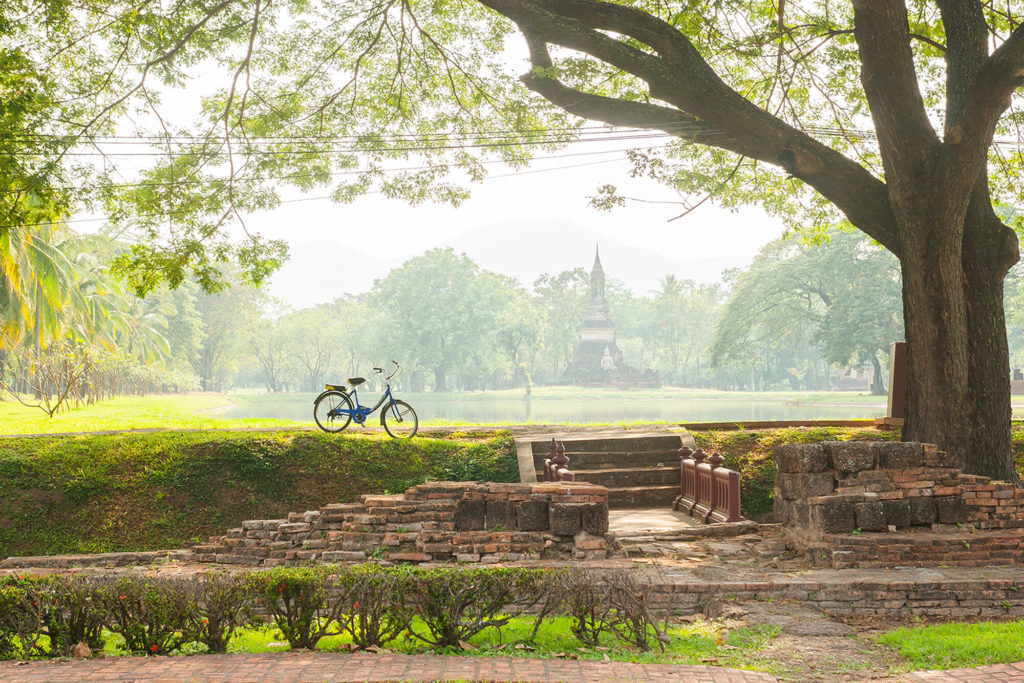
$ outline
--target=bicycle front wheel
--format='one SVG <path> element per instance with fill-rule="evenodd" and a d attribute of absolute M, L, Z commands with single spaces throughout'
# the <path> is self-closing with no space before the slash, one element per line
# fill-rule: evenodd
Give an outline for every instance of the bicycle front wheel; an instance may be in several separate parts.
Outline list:
<path fill-rule="evenodd" d="M 351 413 L 337 412 L 342 409 L 347 410 L 352 410 L 353 406 L 350 398 L 345 393 L 338 391 L 328 391 L 319 396 L 314 405 L 314 418 L 318 426 L 324 431 L 330 433 L 340 432 L 348 426 L 351 420 Z"/>
<path fill-rule="evenodd" d="M 411 438 L 418 432 L 418 418 L 412 407 L 404 401 L 396 400 L 394 404 L 386 406 L 382 411 L 383 425 L 388 434 L 395 438 Z"/>

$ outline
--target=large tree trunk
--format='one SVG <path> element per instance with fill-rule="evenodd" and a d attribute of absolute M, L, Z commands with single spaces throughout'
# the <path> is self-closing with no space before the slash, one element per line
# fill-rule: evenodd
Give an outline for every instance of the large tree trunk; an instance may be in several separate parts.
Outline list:
<path fill-rule="evenodd" d="M 903 431 L 903 440 L 935 443 L 964 464 L 969 453 L 968 336 L 967 307 L 958 230 L 953 229 L 948 214 L 940 218 L 929 212 L 923 211 L 913 218 L 904 217 L 905 242 L 920 245 L 913 249 L 905 249 L 901 257 L 905 330 L 907 342 L 907 413 Z"/>
<path fill-rule="evenodd" d="M 993 215 L 986 196 L 982 202 L 972 201 L 964 222 L 963 238 L 942 238 L 933 232 L 931 239 L 915 240 L 921 248 L 905 251 L 902 260 L 905 327 L 908 346 L 908 404 L 903 440 L 935 443 L 957 459 L 964 471 L 1010 481 L 1017 479 L 1010 446 L 1010 396 L 1008 350 L 1003 304 L 1003 283 L 1006 272 L 1018 259 L 1016 236 Z"/>
<path fill-rule="evenodd" d="M 1011 432 L 1010 373 L 1004 309 L 1004 275 L 1019 258 L 1016 234 L 1001 222 L 993 212 L 984 177 L 972 198 L 965 224 L 963 266 L 967 299 L 967 337 L 968 345 L 970 413 L 968 423 L 970 452 L 965 463 L 965 471 L 1009 481 L 1018 480 L 1011 449 Z"/>

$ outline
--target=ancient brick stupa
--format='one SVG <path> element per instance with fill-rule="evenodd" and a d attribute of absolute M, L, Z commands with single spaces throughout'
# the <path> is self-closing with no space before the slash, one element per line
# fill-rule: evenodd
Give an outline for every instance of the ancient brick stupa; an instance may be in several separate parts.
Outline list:
<path fill-rule="evenodd" d="M 590 386 L 647 387 L 661 386 L 657 372 L 649 369 L 642 372 L 624 362 L 621 351 L 615 341 L 615 327 L 610 315 L 605 293 L 605 275 L 600 261 L 599 250 L 595 248 L 595 256 L 586 310 L 573 360 L 567 368 L 566 381 L 573 384 Z"/>

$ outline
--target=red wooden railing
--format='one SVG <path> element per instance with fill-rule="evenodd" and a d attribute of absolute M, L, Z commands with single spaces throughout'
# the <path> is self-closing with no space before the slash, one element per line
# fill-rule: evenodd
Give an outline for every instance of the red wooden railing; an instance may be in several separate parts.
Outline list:
<path fill-rule="evenodd" d="M 549 452 L 544 461 L 544 481 L 575 481 L 575 475 L 567 467 L 569 459 L 565 454 L 565 449 L 563 444 L 552 438 Z"/>
<path fill-rule="evenodd" d="M 701 448 L 695 451 L 685 446 L 679 450 L 681 478 L 681 494 L 676 501 L 676 509 L 687 513 L 705 523 L 718 522 L 737 522 L 743 519 L 740 514 L 740 474 L 721 466 L 725 459 L 717 452 L 709 458 Z"/>

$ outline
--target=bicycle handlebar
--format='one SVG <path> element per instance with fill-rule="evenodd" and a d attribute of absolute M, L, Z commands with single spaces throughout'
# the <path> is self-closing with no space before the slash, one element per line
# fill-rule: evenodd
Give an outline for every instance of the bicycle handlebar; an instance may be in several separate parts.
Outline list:
<path fill-rule="evenodd" d="M 391 374 L 387 376 L 387 379 L 390 379 L 396 375 L 400 367 L 398 362 L 393 360 L 392 362 L 395 366 L 394 370 Z"/>

